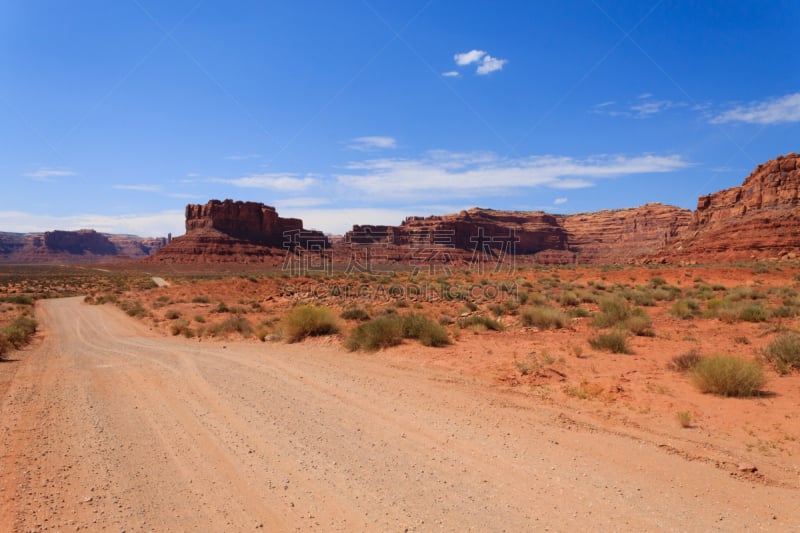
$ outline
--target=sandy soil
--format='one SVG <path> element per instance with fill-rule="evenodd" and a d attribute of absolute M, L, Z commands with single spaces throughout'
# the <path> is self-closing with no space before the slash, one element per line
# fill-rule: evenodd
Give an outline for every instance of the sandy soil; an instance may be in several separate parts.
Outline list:
<path fill-rule="evenodd" d="M 0 528 L 4 531 L 133 531 L 334 530 L 419 531 L 435 530 L 526 531 L 537 529 L 699 530 L 770 529 L 785 531 L 800 528 L 797 487 L 733 475 L 714 461 L 679 454 L 667 440 L 604 429 L 581 418 L 567 406 L 544 404 L 527 395 L 512 394 L 448 370 L 388 361 L 371 355 L 352 354 L 322 342 L 293 345 L 238 342 L 216 343 L 157 336 L 113 306 L 89 306 L 74 298 L 37 303 L 44 338 L 17 356 L 19 361 L 0 364 L 0 442 Z"/>

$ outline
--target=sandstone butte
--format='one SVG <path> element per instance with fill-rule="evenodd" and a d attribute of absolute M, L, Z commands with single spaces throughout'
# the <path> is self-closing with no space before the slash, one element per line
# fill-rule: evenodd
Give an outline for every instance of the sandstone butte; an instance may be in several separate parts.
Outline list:
<path fill-rule="evenodd" d="M 274 207 L 259 203 L 228 200 L 212 200 L 203 205 L 191 204 L 186 206 L 186 235 L 174 238 L 147 261 L 166 263 L 217 263 L 226 262 L 279 264 L 288 250 L 297 245 L 307 248 L 318 246 L 326 247 L 329 243 L 322 232 L 303 229 L 301 219 L 279 217 Z"/>
<path fill-rule="evenodd" d="M 322 246 L 332 251 L 334 262 L 343 264 L 367 246 L 379 250 L 372 254 L 373 261 L 419 265 L 424 262 L 449 260 L 456 263 L 469 261 L 476 250 L 498 254 L 514 252 L 518 261 L 551 264 L 600 264 L 646 262 L 690 263 L 796 258 L 800 248 L 800 215 L 798 208 L 800 185 L 800 155 L 792 153 L 759 166 L 740 186 L 701 197 L 696 211 L 654 203 L 633 208 L 569 215 L 554 215 L 542 212 L 515 212 L 476 208 L 449 215 L 407 218 L 398 226 L 357 225 L 342 238 L 329 241 L 320 232 L 304 229 L 301 219 L 280 218 L 274 208 L 258 203 L 213 200 L 204 205 L 189 205 L 186 209 L 186 235 L 175 239 L 148 260 L 181 263 L 204 262 L 260 262 L 276 264 L 284 257 L 290 244 L 305 247 Z"/>

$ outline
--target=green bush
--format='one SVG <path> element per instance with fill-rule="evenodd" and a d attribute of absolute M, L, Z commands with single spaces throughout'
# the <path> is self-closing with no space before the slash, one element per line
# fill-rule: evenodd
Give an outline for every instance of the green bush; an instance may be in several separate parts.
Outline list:
<path fill-rule="evenodd" d="M 645 313 L 637 313 L 628 318 L 625 324 L 628 330 L 635 335 L 638 336 L 654 337 L 655 335 L 650 317 Z"/>
<path fill-rule="evenodd" d="M 401 317 L 402 329 L 403 338 L 415 339 L 419 340 L 423 345 L 428 346 L 437 347 L 446 345 L 450 343 L 448 332 L 443 326 L 423 315 L 417 314 L 412 314 Z"/>
<path fill-rule="evenodd" d="M 238 333 L 245 337 L 248 337 L 252 335 L 253 331 L 252 325 L 246 318 L 239 315 L 231 315 L 224 319 L 221 323 L 211 324 L 205 329 L 205 333 L 210 336 L 219 337 L 234 333 Z"/>
<path fill-rule="evenodd" d="M 761 322 L 766 321 L 769 317 L 769 313 L 761 303 L 750 303 L 743 305 L 739 308 L 738 315 L 739 320 L 750 322 Z"/>
<path fill-rule="evenodd" d="M 13 295 L 6 296 L 0 299 L 3 302 L 21 305 L 25 305 L 30 306 L 34 304 L 34 300 L 30 295 L 17 294 Z"/>
<path fill-rule="evenodd" d="M 370 319 L 369 313 L 365 310 L 361 308 L 356 307 L 345 310 L 341 313 L 340 317 L 347 320 L 352 320 L 365 321 Z"/>
<path fill-rule="evenodd" d="M 684 299 L 676 301 L 670 309 L 670 313 L 674 316 L 681 319 L 689 320 L 695 317 L 701 313 L 700 303 L 693 299 Z"/>
<path fill-rule="evenodd" d="M 599 303 L 600 311 L 594 318 L 593 322 L 595 326 L 605 328 L 614 326 L 628 319 L 630 315 L 630 310 L 626 302 L 620 298 L 612 296 L 608 296 L 600 299 Z"/>
<path fill-rule="evenodd" d="M 714 356 L 701 359 L 693 368 L 692 375 L 694 383 L 702 392 L 715 394 L 728 397 L 740 397 L 757 395 L 765 383 L 764 373 L 760 365 L 754 361 L 730 356 Z"/>
<path fill-rule="evenodd" d="M 625 334 L 621 332 L 612 332 L 607 334 L 602 334 L 594 338 L 589 339 L 589 343 L 593 348 L 610 352 L 628 354 L 632 353 L 627 344 L 627 338 Z"/>
<path fill-rule="evenodd" d="M 578 306 L 581 302 L 581 298 L 575 292 L 571 291 L 563 291 L 560 297 L 560 301 L 561 305 L 566 306 Z"/>
<path fill-rule="evenodd" d="M 401 344 L 403 337 L 403 327 L 402 320 L 396 315 L 384 315 L 373 319 L 358 326 L 352 331 L 345 343 L 345 347 L 351 351 L 362 350 L 371 352 Z"/>
<path fill-rule="evenodd" d="M 800 369 L 800 335 L 793 333 L 788 333 L 775 338 L 766 348 L 764 352 L 765 358 L 774 365 L 780 374 L 785 374 L 789 372 L 793 369 Z"/>
<path fill-rule="evenodd" d="M 293 309 L 288 315 L 286 319 L 287 327 L 287 339 L 290 343 L 299 341 L 309 336 L 317 336 L 335 334 L 340 330 L 334 314 L 330 309 L 320 306 L 306 305 L 302 305 Z"/>
<path fill-rule="evenodd" d="M 559 329 L 564 327 L 570 322 L 570 318 L 564 313 L 557 309 L 549 307 L 525 307 L 519 313 L 523 325 L 528 326 L 533 326 L 543 330 L 554 329 Z"/>
<path fill-rule="evenodd" d="M 0 357 L 3 357 L 12 348 L 19 349 L 27 345 L 32 337 L 35 333 L 38 326 L 37 322 L 32 318 L 25 316 L 20 316 L 13 323 L 0 329 Z"/>

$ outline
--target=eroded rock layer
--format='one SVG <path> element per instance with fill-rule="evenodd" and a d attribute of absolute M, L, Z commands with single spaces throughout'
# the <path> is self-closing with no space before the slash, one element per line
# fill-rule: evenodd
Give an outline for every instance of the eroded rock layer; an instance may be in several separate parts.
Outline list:
<path fill-rule="evenodd" d="M 791 153 L 760 165 L 746 178 L 742 185 L 700 197 L 689 227 L 680 233 L 650 259 L 662 262 L 729 262 L 736 261 L 793 259 L 800 256 L 800 154 Z"/>

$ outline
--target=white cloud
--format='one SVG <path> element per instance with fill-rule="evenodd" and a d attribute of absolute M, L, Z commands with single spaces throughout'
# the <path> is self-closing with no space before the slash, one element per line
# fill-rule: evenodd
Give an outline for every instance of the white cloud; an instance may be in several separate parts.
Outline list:
<path fill-rule="evenodd" d="M 442 75 L 444 77 L 460 77 L 460 73 L 456 71 L 446 71 L 448 72 L 443 72 Z"/>
<path fill-rule="evenodd" d="M 253 153 L 254 154 L 235 154 L 226 156 L 223 158 L 227 160 L 238 161 L 254 159 L 258 159 L 262 155 Z"/>
<path fill-rule="evenodd" d="M 800 122 L 800 92 L 773 99 L 759 102 L 752 102 L 746 105 L 739 106 L 711 118 L 710 122 L 716 124 L 732 122 L 741 122 L 755 124 L 772 124 Z"/>
<path fill-rule="evenodd" d="M 463 53 L 458 53 L 454 55 L 454 59 L 457 65 L 461 66 L 465 66 L 474 63 L 479 62 L 483 57 L 487 55 L 485 51 L 473 49 L 473 50 Z"/>
<path fill-rule="evenodd" d="M 556 198 L 553 202 L 554 205 L 562 205 L 566 203 L 567 203 L 568 199 L 565 197 L 559 197 L 561 198 Z"/>
<path fill-rule="evenodd" d="M 157 185 L 133 184 L 131 185 L 124 184 L 120 184 L 118 185 L 114 185 L 113 188 L 119 190 L 123 190 L 143 192 L 157 192 L 161 190 L 161 187 Z"/>
<path fill-rule="evenodd" d="M 656 100 L 652 99 L 653 94 L 645 93 L 636 97 L 635 102 L 622 105 L 617 105 L 617 101 L 607 101 L 594 105 L 591 110 L 593 113 L 602 114 L 614 117 L 623 117 L 639 119 L 646 119 L 673 108 L 687 107 L 687 103 L 673 101 L 668 99 Z"/>
<path fill-rule="evenodd" d="M 280 209 L 298 207 L 311 207 L 330 204 L 332 202 L 331 198 L 325 197 L 295 197 L 293 198 L 287 198 L 274 200 L 275 207 Z"/>
<path fill-rule="evenodd" d="M 25 173 L 24 176 L 31 178 L 38 181 L 52 181 L 51 178 L 60 177 L 69 177 L 79 175 L 75 172 L 70 170 L 62 169 L 41 168 L 29 173 Z"/>
<path fill-rule="evenodd" d="M 401 198 L 425 198 L 429 202 L 435 194 L 456 197 L 478 197 L 482 195 L 510 194 L 513 189 L 544 187 L 555 189 L 574 189 L 594 186 L 597 179 L 643 174 L 672 172 L 690 166 L 679 156 L 659 156 L 648 154 L 633 157 L 604 155 L 586 159 L 552 156 L 542 156 L 514 159 L 503 159 L 491 154 L 459 154 L 437 151 L 421 159 L 375 159 L 350 163 L 346 168 L 349 172 L 336 175 L 339 184 L 374 200 L 384 199 L 389 201 Z"/>
<path fill-rule="evenodd" d="M 403 209 L 391 208 L 302 208 L 298 209 L 283 209 L 279 211 L 282 217 L 302 218 L 304 227 L 308 229 L 316 229 L 328 233 L 341 235 L 351 230 L 353 225 L 358 224 L 391 225 L 399 225 L 408 216 L 420 213 L 414 208 Z"/>
<path fill-rule="evenodd" d="M 197 199 L 202 198 L 199 196 L 194 194 L 186 193 L 167 193 L 166 196 L 179 199 Z"/>
<path fill-rule="evenodd" d="M 476 71 L 478 75 L 487 75 L 493 72 L 497 71 L 502 70 L 507 62 L 507 60 L 495 58 L 487 54 L 483 59 L 481 63 L 478 67 Z"/>
<path fill-rule="evenodd" d="M 387 136 L 365 136 L 353 139 L 348 147 L 348 148 L 361 151 L 367 151 L 381 149 L 393 149 L 397 147 L 397 142 L 395 138 Z"/>
<path fill-rule="evenodd" d="M 211 178 L 210 182 L 227 184 L 243 188 L 252 188 L 267 189 L 291 192 L 304 191 L 316 184 L 317 180 L 311 177 L 300 177 L 296 174 L 288 173 L 284 174 L 274 173 L 265 173 L 230 179 Z"/>
<path fill-rule="evenodd" d="M 185 215 L 183 210 L 169 210 L 155 213 L 118 215 L 88 214 L 64 216 L 54 216 L 33 214 L 24 212 L 0 211 L 0 226 L 6 231 L 24 233 L 50 231 L 56 229 L 65 230 L 94 229 L 100 232 L 118 234 L 130 234 L 148 237 L 166 236 L 170 231 L 174 235 L 183 234 L 185 226 Z"/>

